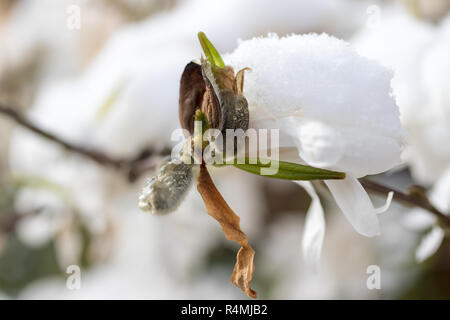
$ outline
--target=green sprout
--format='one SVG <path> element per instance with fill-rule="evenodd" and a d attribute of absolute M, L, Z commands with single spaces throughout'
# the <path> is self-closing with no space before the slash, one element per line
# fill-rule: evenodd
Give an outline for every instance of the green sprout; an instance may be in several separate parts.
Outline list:
<path fill-rule="evenodd" d="M 213 45 L 206 36 L 204 32 L 199 32 L 198 35 L 199 40 L 205 55 L 208 60 L 212 66 L 221 68 L 225 68 L 225 65 L 219 53 Z"/>

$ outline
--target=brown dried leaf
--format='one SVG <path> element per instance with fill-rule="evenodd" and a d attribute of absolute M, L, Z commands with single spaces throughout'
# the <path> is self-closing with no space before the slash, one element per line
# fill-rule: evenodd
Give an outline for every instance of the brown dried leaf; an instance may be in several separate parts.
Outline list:
<path fill-rule="evenodd" d="M 236 262 L 231 278 L 231 282 L 241 289 L 247 295 L 252 298 L 256 298 L 257 294 L 250 286 L 254 270 L 254 251 L 248 243 L 248 239 L 246 235 L 240 228 L 240 219 L 227 204 L 215 186 L 207 170 L 205 165 L 201 165 L 197 188 L 205 203 L 208 214 L 220 223 L 227 239 L 235 241 L 241 245 L 237 255 Z"/>
<path fill-rule="evenodd" d="M 218 84 L 221 89 L 227 89 L 231 90 L 234 94 L 238 93 L 236 82 L 236 80 L 233 68 L 229 66 L 228 66 L 224 68 L 214 68 L 215 72 L 216 80 Z"/>
<path fill-rule="evenodd" d="M 255 252 L 250 245 L 247 244 L 241 247 L 237 255 L 237 259 L 231 278 L 232 283 L 238 287 L 251 298 L 257 298 L 257 292 L 250 288 L 250 283 L 252 279 L 253 273 L 255 268 L 254 263 L 254 258 Z"/>

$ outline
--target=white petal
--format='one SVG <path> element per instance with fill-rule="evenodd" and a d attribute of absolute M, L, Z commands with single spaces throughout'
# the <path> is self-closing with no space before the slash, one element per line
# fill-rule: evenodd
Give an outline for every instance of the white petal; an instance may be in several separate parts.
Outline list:
<path fill-rule="evenodd" d="M 308 163 L 313 166 L 320 167 L 333 167 L 341 160 L 344 155 L 345 147 L 344 140 L 339 131 L 335 130 L 333 127 L 318 121 L 294 121 L 294 128 L 298 122 L 297 130 L 298 148 L 300 156 Z"/>
<path fill-rule="evenodd" d="M 341 209 L 345 216 L 355 229 L 357 231 L 363 235 L 370 237 L 380 235 L 378 218 L 377 217 L 378 209 L 374 208 L 370 199 L 367 193 L 357 179 L 350 176 L 348 176 L 343 180 L 324 180 L 334 197 L 340 209 Z"/>
<path fill-rule="evenodd" d="M 28 246 L 35 248 L 40 247 L 44 245 L 49 242 L 54 235 L 57 230 L 54 222 L 49 214 L 39 214 L 23 218 L 20 222 L 17 228 L 17 234 L 20 240 Z"/>
<path fill-rule="evenodd" d="M 414 208 L 404 214 L 404 216 L 402 219 L 402 224 L 407 228 L 414 231 L 420 231 L 422 232 L 429 228 L 436 223 L 437 218 L 426 210 L 419 208 Z"/>
<path fill-rule="evenodd" d="M 430 200 L 434 206 L 440 210 L 445 213 L 450 211 L 450 167 L 449 165 L 444 173 L 435 184 L 430 195 Z"/>
<path fill-rule="evenodd" d="M 426 234 L 422 239 L 416 251 L 415 255 L 417 262 L 422 262 L 433 255 L 437 251 L 441 244 L 444 237 L 445 233 L 439 226 L 434 226 L 431 231 Z"/>
<path fill-rule="evenodd" d="M 317 268 L 319 263 L 322 247 L 325 231 L 325 227 L 324 212 L 320 200 L 311 183 L 307 181 L 296 181 L 296 183 L 303 187 L 308 193 L 311 196 L 312 200 L 306 216 L 302 244 L 303 255 L 306 262 L 316 268 Z"/>

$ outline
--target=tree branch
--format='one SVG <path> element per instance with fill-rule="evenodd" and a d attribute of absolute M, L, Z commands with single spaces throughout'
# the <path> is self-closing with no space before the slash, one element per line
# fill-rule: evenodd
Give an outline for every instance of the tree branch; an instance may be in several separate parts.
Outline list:
<path fill-rule="evenodd" d="M 68 150 L 86 157 L 96 162 L 101 165 L 121 169 L 125 168 L 130 182 L 134 181 L 145 172 L 155 167 L 155 156 L 165 156 L 170 154 L 170 148 L 164 148 L 158 151 L 151 149 L 143 150 L 140 154 L 135 157 L 127 159 L 114 158 L 101 151 L 88 148 L 67 141 L 55 135 L 44 130 L 31 122 L 25 117 L 12 108 L 4 106 L 0 104 L 0 112 L 20 125 L 43 137 L 44 137 L 62 146 Z M 394 199 L 407 205 L 421 208 L 426 210 L 435 215 L 445 225 L 450 226 L 450 216 L 445 215 L 431 204 L 426 197 L 420 197 L 416 195 L 410 194 L 388 187 L 382 185 L 364 178 L 359 180 L 363 186 L 368 190 L 387 196 L 390 191 L 394 191 Z"/>
<path fill-rule="evenodd" d="M 131 182 L 138 178 L 141 174 L 154 167 L 155 166 L 148 165 L 149 162 L 149 158 L 156 156 L 164 156 L 170 154 L 170 149 L 166 148 L 159 150 L 148 149 L 144 150 L 138 155 L 132 158 L 114 158 L 101 151 L 86 147 L 67 141 L 62 138 L 39 127 L 14 109 L 0 104 L 0 113 L 6 116 L 18 124 L 37 134 L 38 135 L 58 144 L 67 150 L 79 154 L 92 160 L 101 165 L 120 169 L 125 168 L 128 172 L 128 178 Z M 143 165 L 144 162 L 147 165 Z"/>
<path fill-rule="evenodd" d="M 420 197 L 416 195 L 409 194 L 380 184 L 367 179 L 368 178 L 364 178 L 359 180 L 364 188 L 371 191 L 387 196 L 391 190 L 394 192 L 393 200 L 401 202 L 407 205 L 412 206 L 418 207 L 428 211 L 433 214 L 443 223 L 447 226 L 450 226 L 450 216 L 446 215 L 436 208 L 430 203 L 426 197 Z"/>

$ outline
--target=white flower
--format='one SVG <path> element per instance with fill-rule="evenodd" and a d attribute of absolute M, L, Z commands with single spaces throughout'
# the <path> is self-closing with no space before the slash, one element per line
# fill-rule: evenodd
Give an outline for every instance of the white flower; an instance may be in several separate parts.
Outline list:
<path fill-rule="evenodd" d="M 401 121 L 408 133 L 408 144 L 402 157 L 409 166 L 415 179 L 422 183 L 431 184 L 438 180 L 450 164 L 450 151 L 448 140 L 450 133 L 450 89 L 449 85 L 450 65 L 450 16 L 439 25 L 431 25 L 408 15 L 404 11 L 392 10 L 385 13 L 379 27 L 375 29 L 366 29 L 360 32 L 352 41 L 360 53 L 366 56 L 377 60 L 395 70 L 395 75 L 392 82 L 393 91 L 401 112 Z"/>
<path fill-rule="evenodd" d="M 445 231 L 437 222 L 436 216 L 432 215 L 425 210 L 416 208 L 407 213 L 404 220 L 405 226 L 411 229 L 422 231 L 429 230 L 423 237 L 416 250 L 415 257 L 418 262 L 422 262 L 436 253 L 445 237 Z M 439 210 L 445 214 L 450 214 L 450 169 L 448 169 L 442 176 L 440 180 L 436 183 L 430 193 L 430 202 Z"/>
<path fill-rule="evenodd" d="M 388 207 L 374 208 L 367 194 L 357 179 L 368 174 L 376 174 L 390 169 L 400 163 L 400 156 L 404 139 L 404 132 L 399 121 L 399 112 L 391 93 L 390 81 L 393 74 L 375 62 L 362 57 L 350 48 L 347 43 L 324 34 L 320 35 L 311 34 L 301 36 L 296 34 L 282 39 L 274 35 L 242 42 L 233 53 L 225 57 L 226 62 L 237 70 L 247 66 L 253 70 L 246 75 L 244 93 L 249 103 L 250 117 L 250 128 L 280 128 L 280 149 L 285 150 L 295 149 L 298 153 L 297 161 L 313 166 L 346 172 L 347 176 L 345 180 L 331 180 L 325 181 L 345 216 L 358 232 L 369 237 L 380 234 L 377 215 Z M 306 187 L 314 200 L 308 214 L 304 239 L 307 243 L 304 254 L 318 258 L 323 238 L 324 226 L 323 214 L 319 201 L 312 188 Z M 294 161 L 293 157 L 286 157 L 281 151 L 280 160 Z"/>
<path fill-rule="evenodd" d="M 435 225 L 422 239 L 416 251 L 415 255 L 417 262 L 422 262 L 432 256 L 439 248 L 444 238 L 445 233 L 440 227 Z"/>

